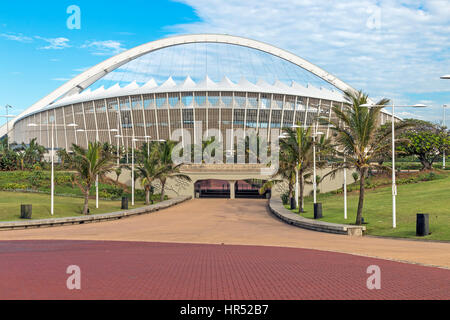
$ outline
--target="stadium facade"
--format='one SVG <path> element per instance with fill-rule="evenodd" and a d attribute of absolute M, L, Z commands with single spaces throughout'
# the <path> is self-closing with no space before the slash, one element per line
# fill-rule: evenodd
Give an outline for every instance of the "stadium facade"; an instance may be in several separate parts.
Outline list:
<path fill-rule="evenodd" d="M 346 107 L 342 91 L 354 89 L 333 75 L 303 59 L 289 52 L 259 41 L 228 35 L 199 34 L 172 37 L 152 42 L 121 53 L 85 71 L 33 105 L 15 119 L 10 122 L 10 140 L 19 143 L 27 143 L 36 137 L 38 143 L 51 148 L 51 129 L 54 123 L 54 144 L 56 149 L 65 148 L 69 150 L 73 143 L 86 147 L 89 141 L 97 140 L 130 148 L 133 140 L 138 140 L 136 147 L 147 140 L 168 140 L 175 129 L 184 129 L 190 131 L 192 137 L 196 136 L 196 123 L 201 122 L 203 133 L 210 129 L 219 129 L 225 137 L 227 130 L 248 130 L 263 131 L 269 140 L 271 130 L 279 130 L 299 123 L 309 127 L 320 117 L 333 118 L 332 106 Z M 149 76 L 145 81 L 131 78 L 127 85 L 122 86 L 117 83 L 106 88 L 102 86 L 92 90 L 92 85 L 106 78 L 116 70 L 152 53 L 172 47 L 179 47 L 200 43 L 219 43 L 226 46 L 249 48 L 284 61 L 327 84 L 328 88 L 298 82 L 292 78 L 290 82 L 277 80 L 270 83 L 262 78 L 251 82 L 245 74 L 233 82 L 224 71 L 220 79 L 211 80 L 207 67 L 202 77 L 194 80 L 187 69 L 175 81 L 171 73 L 165 74 L 158 73 L 158 81 Z M 390 120 L 390 114 L 382 112 L 381 124 Z M 0 137 L 6 133 L 6 124 L 0 130 Z M 329 128 L 321 128 L 327 135 L 331 134 Z M 163 54 L 161 60 L 167 58 Z"/>

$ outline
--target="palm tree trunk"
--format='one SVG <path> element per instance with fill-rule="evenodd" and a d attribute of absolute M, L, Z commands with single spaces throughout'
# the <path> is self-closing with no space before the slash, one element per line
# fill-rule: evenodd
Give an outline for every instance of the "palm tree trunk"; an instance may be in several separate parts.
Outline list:
<path fill-rule="evenodd" d="M 161 196 L 160 200 L 161 202 L 164 201 L 165 191 L 165 181 L 163 182 L 161 182 Z"/>
<path fill-rule="evenodd" d="M 362 225 L 362 214 L 364 202 L 365 190 L 365 181 L 366 169 L 364 168 L 360 170 L 360 190 L 358 207 L 356 221 L 356 225 Z"/>
<path fill-rule="evenodd" d="M 90 186 L 87 186 L 86 191 L 85 189 L 84 200 L 83 215 L 88 215 L 89 205 L 88 206 L 89 198 Z"/>
<path fill-rule="evenodd" d="M 150 188 L 148 187 L 145 188 L 146 198 L 145 203 L 146 205 L 150 205 Z"/>
<path fill-rule="evenodd" d="M 299 203 L 300 205 L 299 211 L 300 213 L 304 213 L 304 179 L 302 170 L 299 174 L 300 193 L 299 197 L 300 197 Z"/>

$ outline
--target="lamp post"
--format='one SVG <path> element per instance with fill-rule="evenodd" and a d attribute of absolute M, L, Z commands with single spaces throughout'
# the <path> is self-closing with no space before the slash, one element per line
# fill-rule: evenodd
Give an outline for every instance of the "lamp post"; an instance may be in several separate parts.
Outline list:
<path fill-rule="evenodd" d="M 317 177 L 316 168 L 316 138 L 319 136 L 325 134 L 321 132 L 315 132 L 313 135 L 313 186 L 314 200 L 314 204 L 318 203 L 317 202 L 317 182 L 316 175 Z"/>
<path fill-rule="evenodd" d="M 93 130 L 79 129 L 76 131 L 81 133 L 86 132 L 95 132 L 96 134 L 96 142 L 98 143 L 100 139 L 99 138 L 99 132 L 115 132 L 119 131 L 117 129 L 105 130 Z M 96 183 L 95 181 L 96 190 L 96 207 L 98 210 L 99 206 L 99 177 L 97 173 L 96 178 Z"/>
<path fill-rule="evenodd" d="M 344 184 L 343 188 L 344 194 L 344 217 L 346 221 L 348 218 L 347 198 L 347 174 L 346 161 L 346 157 L 344 154 L 344 168 L 343 172 L 344 176 Z"/>
<path fill-rule="evenodd" d="M 446 108 L 449 106 L 447 105 L 443 105 L 443 126 L 446 127 Z M 446 167 L 446 154 L 445 149 L 444 147 L 443 154 L 443 168 L 445 171 Z M 446 131 L 447 133 L 447 128 Z"/>
<path fill-rule="evenodd" d="M 396 217 L 396 201 L 397 191 L 396 178 L 395 155 L 395 106 L 393 102 L 391 106 L 392 108 L 392 165 L 392 212 L 393 226 L 394 230 L 397 226 Z M 359 107 L 374 108 L 384 108 L 390 106 L 384 105 L 364 104 Z M 422 104 L 417 104 L 415 105 L 401 105 L 396 107 L 404 107 L 421 108 L 428 107 Z"/>
<path fill-rule="evenodd" d="M 131 138 L 132 144 L 132 167 L 131 171 L 132 195 L 132 206 L 134 206 L 135 202 L 135 188 L 134 169 L 135 161 L 134 156 L 135 142 L 141 141 L 145 141 L 149 142 L 152 141 L 161 142 L 165 142 L 165 140 L 149 140 L 150 136 L 128 136 L 116 135 L 116 138 Z M 148 146 L 148 156 L 150 153 L 149 147 Z M 144 139 L 139 139 L 139 138 L 143 138 Z"/>
<path fill-rule="evenodd" d="M 51 214 L 53 217 L 54 213 L 54 192 L 55 188 L 54 183 L 54 127 L 77 127 L 78 125 L 73 123 L 66 126 L 64 125 L 58 125 L 54 123 L 54 119 L 55 118 L 51 117 L 50 118 L 52 124 L 51 125 L 47 124 L 40 124 L 40 126 L 51 126 Z M 34 123 L 30 123 L 27 127 L 38 127 L 39 125 Z"/>

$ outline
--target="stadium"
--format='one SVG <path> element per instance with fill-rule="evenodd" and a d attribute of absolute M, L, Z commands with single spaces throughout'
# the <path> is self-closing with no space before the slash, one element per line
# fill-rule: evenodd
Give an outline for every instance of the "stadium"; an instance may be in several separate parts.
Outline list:
<path fill-rule="evenodd" d="M 345 109 L 344 90 L 354 89 L 341 80 L 315 65 L 287 51 L 259 41 L 228 35 L 201 34 L 176 36 L 151 42 L 119 54 L 85 71 L 39 101 L 9 123 L 10 142 L 26 143 L 35 138 L 39 144 L 51 149 L 52 127 L 54 131 L 54 151 L 63 148 L 70 150 L 72 143 L 86 147 L 89 141 L 98 141 L 129 148 L 136 142 L 135 148 L 149 140 L 169 140 L 176 129 L 188 130 L 193 138 L 198 135 L 195 123 L 201 123 L 203 133 L 210 129 L 218 129 L 226 137 L 227 130 L 245 132 L 251 129 L 268 135 L 266 139 L 271 139 L 271 131 L 293 126 L 298 123 L 308 127 L 315 124 L 318 117 L 333 118 L 332 107 L 336 105 Z M 195 181 L 214 179 L 222 181 L 238 181 L 242 179 L 257 179 L 260 175 L 249 167 L 239 169 L 237 165 L 206 170 L 193 165 L 190 169 Z M 390 115 L 383 111 L 381 123 L 389 121 Z M 331 128 L 318 128 L 329 137 Z M 6 135 L 6 124 L 0 130 L 0 136 Z"/>

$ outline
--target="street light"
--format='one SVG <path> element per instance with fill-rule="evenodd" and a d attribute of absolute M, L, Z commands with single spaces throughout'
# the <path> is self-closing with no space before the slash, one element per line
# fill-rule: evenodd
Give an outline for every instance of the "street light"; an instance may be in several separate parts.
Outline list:
<path fill-rule="evenodd" d="M 317 202 L 317 186 L 316 175 L 317 177 L 316 170 L 316 137 L 323 135 L 325 134 L 322 132 L 315 132 L 317 133 L 313 134 L 313 170 L 313 186 L 314 200 L 314 204 L 318 203 Z"/>
<path fill-rule="evenodd" d="M 131 138 L 132 144 L 132 167 L 131 171 L 132 195 L 132 206 L 134 206 L 135 202 L 135 189 L 134 170 L 134 163 L 135 165 L 134 156 L 135 142 L 142 141 L 149 141 L 164 142 L 166 141 L 161 139 L 159 140 L 149 140 L 147 139 L 152 137 L 148 136 L 127 136 L 117 135 L 114 137 L 119 138 Z M 137 138 L 145 138 L 146 140 L 139 139 Z M 148 155 L 149 153 L 149 148 L 148 150 Z"/>
<path fill-rule="evenodd" d="M 73 123 L 66 126 L 67 125 L 58 125 L 53 122 L 54 118 L 49 118 L 53 121 L 51 121 L 51 137 L 52 135 L 51 142 L 51 214 L 53 217 L 54 213 L 54 188 L 55 190 L 54 183 L 54 128 L 55 126 L 60 127 L 77 127 L 78 125 Z M 38 127 L 39 125 L 34 123 L 30 123 L 29 125 L 28 123 L 28 127 Z M 50 126 L 49 124 L 40 124 L 40 126 Z"/>
<path fill-rule="evenodd" d="M 446 127 L 446 108 L 449 106 L 447 105 L 443 105 L 443 126 Z M 445 171 L 446 165 L 446 154 L 445 149 L 444 147 L 443 154 L 443 168 Z M 446 131 L 447 133 L 447 130 Z"/>
<path fill-rule="evenodd" d="M 98 143 L 100 139 L 99 138 L 99 132 L 118 132 L 118 130 L 117 129 L 103 130 L 93 130 L 81 129 L 75 130 L 80 133 L 89 132 L 96 132 L 96 142 Z M 96 178 L 96 207 L 98 210 L 99 206 L 99 177 L 97 173 Z"/>
<path fill-rule="evenodd" d="M 445 79 L 450 80 L 450 73 L 449 75 L 445 75 L 440 77 L 441 79 Z"/>
<path fill-rule="evenodd" d="M 394 102 L 391 107 L 392 107 L 392 164 L 392 204 L 393 226 L 394 230 L 397 226 L 396 219 L 396 205 L 397 187 L 396 183 L 395 160 L 395 106 Z M 364 104 L 359 107 L 374 108 L 383 108 L 390 107 L 387 105 Z M 396 107 L 424 108 L 428 106 L 421 104 L 417 104 L 415 105 L 401 105 Z"/>

